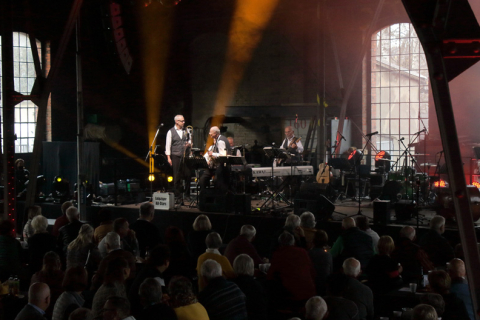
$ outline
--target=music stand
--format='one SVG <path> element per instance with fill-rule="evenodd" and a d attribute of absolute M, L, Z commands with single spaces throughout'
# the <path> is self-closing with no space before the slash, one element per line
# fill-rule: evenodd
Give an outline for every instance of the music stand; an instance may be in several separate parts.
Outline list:
<path fill-rule="evenodd" d="M 272 175 L 271 173 L 272 184 L 274 181 L 274 163 L 276 158 L 281 159 L 290 159 L 291 157 L 289 153 L 284 149 L 277 148 L 273 147 L 265 147 L 263 149 L 267 157 L 268 157 L 273 160 L 272 161 Z M 274 197 L 285 187 L 284 185 L 286 180 L 284 180 L 277 189 L 273 191 L 269 198 L 268 197 L 259 209 L 263 209 L 271 199 L 272 201 L 272 211 L 275 211 L 275 204 Z M 288 203 L 287 199 L 286 199 L 282 196 L 281 196 L 284 201 Z"/>
<path fill-rule="evenodd" d="M 208 163 L 207 163 L 205 158 L 198 153 L 194 152 L 194 156 L 186 158 L 186 163 L 189 167 L 194 169 L 195 170 L 196 180 L 196 199 L 194 202 L 190 203 L 189 208 L 194 208 L 198 206 L 199 200 L 199 169 L 204 169 L 208 168 Z"/>

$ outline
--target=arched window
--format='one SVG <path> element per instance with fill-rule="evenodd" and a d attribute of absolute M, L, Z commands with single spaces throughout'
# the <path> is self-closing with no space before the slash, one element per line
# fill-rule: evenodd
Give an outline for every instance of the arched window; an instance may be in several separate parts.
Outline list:
<path fill-rule="evenodd" d="M 36 75 L 34 66 L 33 57 L 28 34 L 17 32 L 13 32 L 13 39 L 14 76 L 14 90 L 25 95 L 30 95 L 35 81 Z M 25 100 L 15 106 L 15 113 L 14 128 L 17 139 L 15 142 L 15 153 L 24 153 L 33 152 L 33 148 L 37 115 L 37 107 L 31 100 Z M 41 52 L 41 43 L 38 39 L 36 42 L 38 50 L 40 54 L 40 61 L 42 61 Z M 1 47 L 1 36 L 0 38 L 0 49 Z M 3 102 L 3 91 L 1 98 Z M 0 64 L 1 62 L 1 54 L 0 56 Z M 0 68 L 0 76 L 2 75 Z M 2 118 L 2 126 L 3 124 L 3 116 Z"/>
<path fill-rule="evenodd" d="M 424 52 L 413 26 L 409 23 L 398 23 L 385 28 L 374 34 L 371 39 L 371 129 L 380 133 L 371 139 L 377 149 L 388 151 L 395 161 L 404 150 L 403 145 L 399 142 L 400 138 L 405 138 L 403 142 L 407 145 L 417 132 L 421 131 L 424 127 L 428 128 L 428 99 L 429 85 L 428 70 Z M 413 142 L 424 140 L 424 132 L 421 137 Z M 412 147 L 411 154 L 416 151 Z"/>

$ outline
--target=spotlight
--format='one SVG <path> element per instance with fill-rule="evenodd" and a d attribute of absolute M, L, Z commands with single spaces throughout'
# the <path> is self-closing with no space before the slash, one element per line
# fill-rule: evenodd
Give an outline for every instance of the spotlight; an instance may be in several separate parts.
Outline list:
<path fill-rule="evenodd" d="M 444 180 L 441 180 L 434 182 L 434 186 L 437 187 L 447 187 L 448 185 L 448 183 Z"/>
<path fill-rule="evenodd" d="M 391 166 L 390 161 L 386 161 L 391 159 L 391 157 L 389 153 L 385 151 L 380 151 L 376 154 L 375 159 L 375 167 L 378 168 L 383 168 L 384 170 L 384 172 L 389 172 L 391 168 Z"/>
<path fill-rule="evenodd" d="M 149 181 L 152 182 L 156 179 L 155 178 L 154 174 L 150 174 L 148 178 Z"/>
<path fill-rule="evenodd" d="M 59 197 L 61 201 L 62 200 L 68 198 L 70 195 L 70 188 L 69 181 L 61 176 L 59 175 L 60 176 L 55 176 L 52 185 L 53 191 L 52 196 L 57 200 Z"/>
<path fill-rule="evenodd" d="M 168 176 L 168 177 L 167 181 L 170 182 L 174 181 L 173 180 L 173 176 Z"/>
<path fill-rule="evenodd" d="M 349 162 L 351 166 L 355 166 L 360 164 L 360 162 L 363 158 L 363 153 L 359 150 L 357 149 L 350 153 L 350 154 L 348 157 L 348 162 Z"/>
<path fill-rule="evenodd" d="M 478 182 L 474 182 L 471 184 L 480 189 L 480 183 Z"/>

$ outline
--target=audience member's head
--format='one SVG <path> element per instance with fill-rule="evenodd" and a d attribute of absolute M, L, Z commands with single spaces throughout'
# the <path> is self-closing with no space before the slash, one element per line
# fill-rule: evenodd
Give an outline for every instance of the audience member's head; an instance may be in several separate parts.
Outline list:
<path fill-rule="evenodd" d="M 393 239 L 389 236 L 381 236 L 379 240 L 377 246 L 379 255 L 389 255 L 394 251 L 395 247 Z"/>
<path fill-rule="evenodd" d="M 126 318 L 130 316 L 130 304 L 129 300 L 123 297 L 117 296 L 110 296 L 105 303 L 103 310 L 103 320 L 121 320 Z"/>
<path fill-rule="evenodd" d="M 28 301 L 31 305 L 32 304 L 45 311 L 48 307 L 50 304 L 50 289 L 48 285 L 44 283 L 40 282 L 36 282 L 31 285 L 28 292 Z"/>
<path fill-rule="evenodd" d="M 90 309 L 84 308 L 78 308 L 71 312 L 68 319 L 69 320 L 94 320 L 93 313 Z"/>
<path fill-rule="evenodd" d="M 450 261 L 448 265 L 448 270 L 447 270 L 452 280 L 453 279 L 464 278 L 466 275 L 466 271 L 464 262 L 460 259 L 456 258 Z"/>
<path fill-rule="evenodd" d="M 356 227 L 356 224 L 354 219 L 350 217 L 347 217 L 342 220 L 342 227 L 344 230 L 348 230 L 348 229 Z"/>
<path fill-rule="evenodd" d="M 154 206 L 153 204 L 149 202 L 145 202 L 140 206 L 139 213 L 140 218 L 145 220 L 149 221 L 153 220 L 154 216 Z"/>
<path fill-rule="evenodd" d="M 244 225 L 241 227 L 240 234 L 246 237 L 250 242 L 254 239 L 256 234 L 256 230 L 254 226 L 250 225 Z"/>
<path fill-rule="evenodd" d="M 36 215 L 32 220 L 31 225 L 34 230 L 34 233 L 38 234 L 47 232 L 48 224 L 48 219 L 45 217 L 41 215 Z"/>
<path fill-rule="evenodd" d="M 292 231 L 296 229 L 296 228 L 300 226 L 301 220 L 299 216 L 292 214 L 290 214 L 286 219 L 284 228 L 287 230 Z"/>
<path fill-rule="evenodd" d="M 306 228 L 315 228 L 316 224 L 315 217 L 312 212 L 306 211 L 300 215 L 300 221 L 301 219 L 300 225 L 301 227 Z"/>
<path fill-rule="evenodd" d="M 28 219 L 30 219 L 30 220 L 37 216 L 41 215 L 42 213 L 41 207 L 36 205 L 35 205 L 28 207 Z"/>
<path fill-rule="evenodd" d="M 342 267 L 343 269 L 343 273 L 348 276 L 356 278 L 361 272 L 361 265 L 359 261 L 357 259 L 353 258 L 347 258 L 343 263 Z"/>
<path fill-rule="evenodd" d="M 186 242 L 183 231 L 180 228 L 172 226 L 170 226 L 166 229 L 165 234 L 165 243 L 168 244 L 177 243 L 186 244 Z"/>
<path fill-rule="evenodd" d="M 368 218 L 365 216 L 359 216 L 355 218 L 356 225 L 359 229 L 363 231 L 368 231 L 366 230 L 370 229 Z"/>
<path fill-rule="evenodd" d="M 88 224 L 84 224 L 80 227 L 79 232 L 77 238 L 71 242 L 68 246 L 68 250 L 78 250 L 89 244 L 93 242 L 93 239 L 94 231 L 93 227 Z"/>
<path fill-rule="evenodd" d="M 328 235 L 324 230 L 317 230 L 314 235 L 313 243 L 316 248 L 323 248 L 328 245 L 328 240 L 329 242 Z"/>
<path fill-rule="evenodd" d="M 243 275 L 253 276 L 254 274 L 254 262 L 252 258 L 249 255 L 245 254 L 239 254 L 235 259 L 233 263 L 233 268 L 235 272 L 238 276 Z"/>
<path fill-rule="evenodd" d="M 122 257 L 118 257 L 108 262 L 107 269 L 105 273 L 104 284 L 124 283 L 127 278 L 129 277 L 130 273 L 130 268 L 128 263 L 126 259 Z"/>
<path fill-rule="evenodd" d="M 87 272 L 84 267 L 79 266 L 75 267 L 72 267 L 66 270 L 62 286 L 65 291 L 76 292 L 82 292 L 87 289 L 88 283 L 88 276 Z"/>
<path fill-rule="evenodd" d="M 189 305 L 198 302 L 193 292 L 192 282 L 188 278 L 181 276 L 176 276 L 171 279 L 168 289 L 170 298 L 169 302 L 172 307 L 175 308 Z"/>
<path fill-rule="evenodd" d="M 211 259 L 206 259 L 203 263 L 201 267 L 201 274 L 207 283 L 211 280 L 222 276 L 222 268 L 220 264 L 216 261 Z"/>
<path fill-rule="evenodd" d="M 105 237 L 105 245 L 108 253 L 109 252 L 115 250 L 117 250 L 121 248 L 121 240 L 119 234 L 115 232 L 109 232 Z"/>
<path fill-rule="evenodd" d="M 4 236 L 8 236 L 15 237 L 14 234 L 14 225 L 10 220 L 6 219 L 0 222 L 0 235 Z"/>
<path fill-rule="evenodd" d="M 432 306 L 425 304 L 420 304 L 416 306 L 415 306 L 413 310 L 413 315 L 412 319 L 415 320 L 436 320 L 438 319 L 437 314 L 435 310 Z"/>
<path fill-rule="evenodd" d="M 436 231 L 440 234 L 443 234 L 445 230 L 445 219 L 443 216 L 437 215 L 433 217 L 430 222 L 430 229 Z"/>
<path fill-rule="evenodd" d="M 152 278 L 146 278 L 142 283 L 139 288 L 138 294 L 139 294 L 141 300 L 143 305 L 147 306 L 155 304 L 160 303 L 162 299 L 162 291 L 160 283 L 156 279 Z"/>
<path fill-rule="evenodd" d="M 209 218 L 208 217 L 208 216 L 202 214 L 198 216 L 197 217 L 193 224 L 193 229 L 196 231 L 207 231 L 212 229 L 212 226 Z"/>
<path fill-rule="evenodd" d="M 401 238 L 406 238 L 412 241 L 414 241 L 416 234 L 416 232 L 414 228 L 410 226 L 406 226 L 401 229 L 399 234 Z"/>
<path fill-rule="evenodd" d="M 61 208 L 62 214 L 66 215 L 66 211 L 69 207 L 73 206 L 73 203 L 71 201 L 68 201 L 64 202 L 61 206 Z"/>
<path fill-rule="evenodd" d="M 290 233 L 285 231 L 279 236 L 278 241 L 281 247 L 282 246 L 293 246 L 295 243 L 295 239 L 293 235 Z"/>
<path fill-rule="evenodd" d="M 118 218 L 114 220 L 113 225 L 113 231 L 119 234 L 120 238 L 122 239 L 126 236 L 128 235 L 130 229 L 129 228 L 129 224 L 126 218 Z"/>
<path fill-rule="evenodd" d="M 429 272 L 428 277 L 429 285 L 432 291 L 432 292 L 437 293 L 442 295 L 445 294 L 449 293 L 449 292 L 451 285 L 451 279 L 447 272 L 446 272 L 442 270 L 436 270 Z"/>
<path fill-rule="evenodd" d="M 72 222 L 76 220 L 79 220 L 79 213 L 77 208 L 73 206 L 69 206 L 71 207 L 67 208 L 66 213 L 67 219 L 70 221 L 68 222 Z"/>
<path fill-rule="evenodd" d="M 170 255 L 171 255 L 169 247 L 165 245 L 161 244 L 160 244 L 149 250 L 149 255 L 147 259 L 146 263 L 151 265 L 161 272 L 165 271 L 168 267 L 170 262 Z"/>
<path fill-rule="evenodd" d="M 46 252 L 43 258 L 42 272 L 47 273 L 51 273 L 60 270 L 62 266 L 61 261 L 59 256 L 56 252 L 52 251 Z"/>
<path fill-rule="evenodd" d="M 445 302 L 443 298 L 440 294 L 434 293 L 426 293 L 428 294 L 421 295 L 420 300 L 421 303 L 433 306 L 437 314 L 440 318 L 443 314 L 445 309 Z"/>
<path fill-rule="evenodd" d="M 325 301 L 322 297 L 318 296 L 315 296 L 310 298 L 307 302 L 305 306 L 306 312 L 305 316 L 307 320 L 320 320 L 324 319 L 326 315 L 328 310 L 327 305 Z"/>
<path fill-rule="evenodd" d="M 465 260 L 465 257 L 462 245 L 463 244 L 459 243 L 455 246 L 454 251 L 454 253 L 455 257 L 461 259 L 461 260 Z M 477 243 L 477 249 L 480 253 L 480 243 Z"/>
<path fill-rule="evenodd" d="M 219 234 L 215 232 L 212 232 L 207 235 L 205 242 L 208 249 L 219 249 L 222 244 L 222 240 Z"/>

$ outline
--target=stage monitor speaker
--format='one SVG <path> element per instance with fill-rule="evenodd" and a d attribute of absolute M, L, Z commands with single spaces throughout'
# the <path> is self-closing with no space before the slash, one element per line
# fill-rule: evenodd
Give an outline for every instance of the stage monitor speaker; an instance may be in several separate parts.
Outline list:
<path fill-rule="evenodd" d="M 399 221 L 407 221 L 409 220 L 415 215 L 416 205 L 415 201 L 409 200 L 398 200 L 395 204 L 395 212 L 396 220 Z"/>
<path fill-rule="evenodd" d="M 384 226 L 390 223 L 391 221 L 391 211 L 390 202 L 389 200 L 385 200 L 383 201 L 374 201 L 373 204 L 373 210 L 374 224 L 376 225 L 380 225 Z"/>
<path fill-rule="evenodd" d="M 251 212 L 251 195 L 249 194 L 229 194 L 227 197 L 227 211 L 229 212 L 233 212 L 236 214 L 250 214 Z"/>
<path fill-rule="evenodd" d="M 294 205 L 294 213 L 298 215 L 306 211 L 312 212 L 315 216 L 317 221 L 326 220 L 330 218 L 332 214 L 335 209 L 335 205 L 331 201 L 327 199 L 324 195 L 327 191 L 327 185 L 320 184 L 316 183 L 304 183 L 301 187 L 299 191 L 295 196 Z"/>
<path fill-rule="evenodd" d="M 200 192 L 199 201 L 199 210 L 203 212 L 212 212 L 227 213 L 227 195 L 224 193 L 214 189 L 205 189 Z"/>

